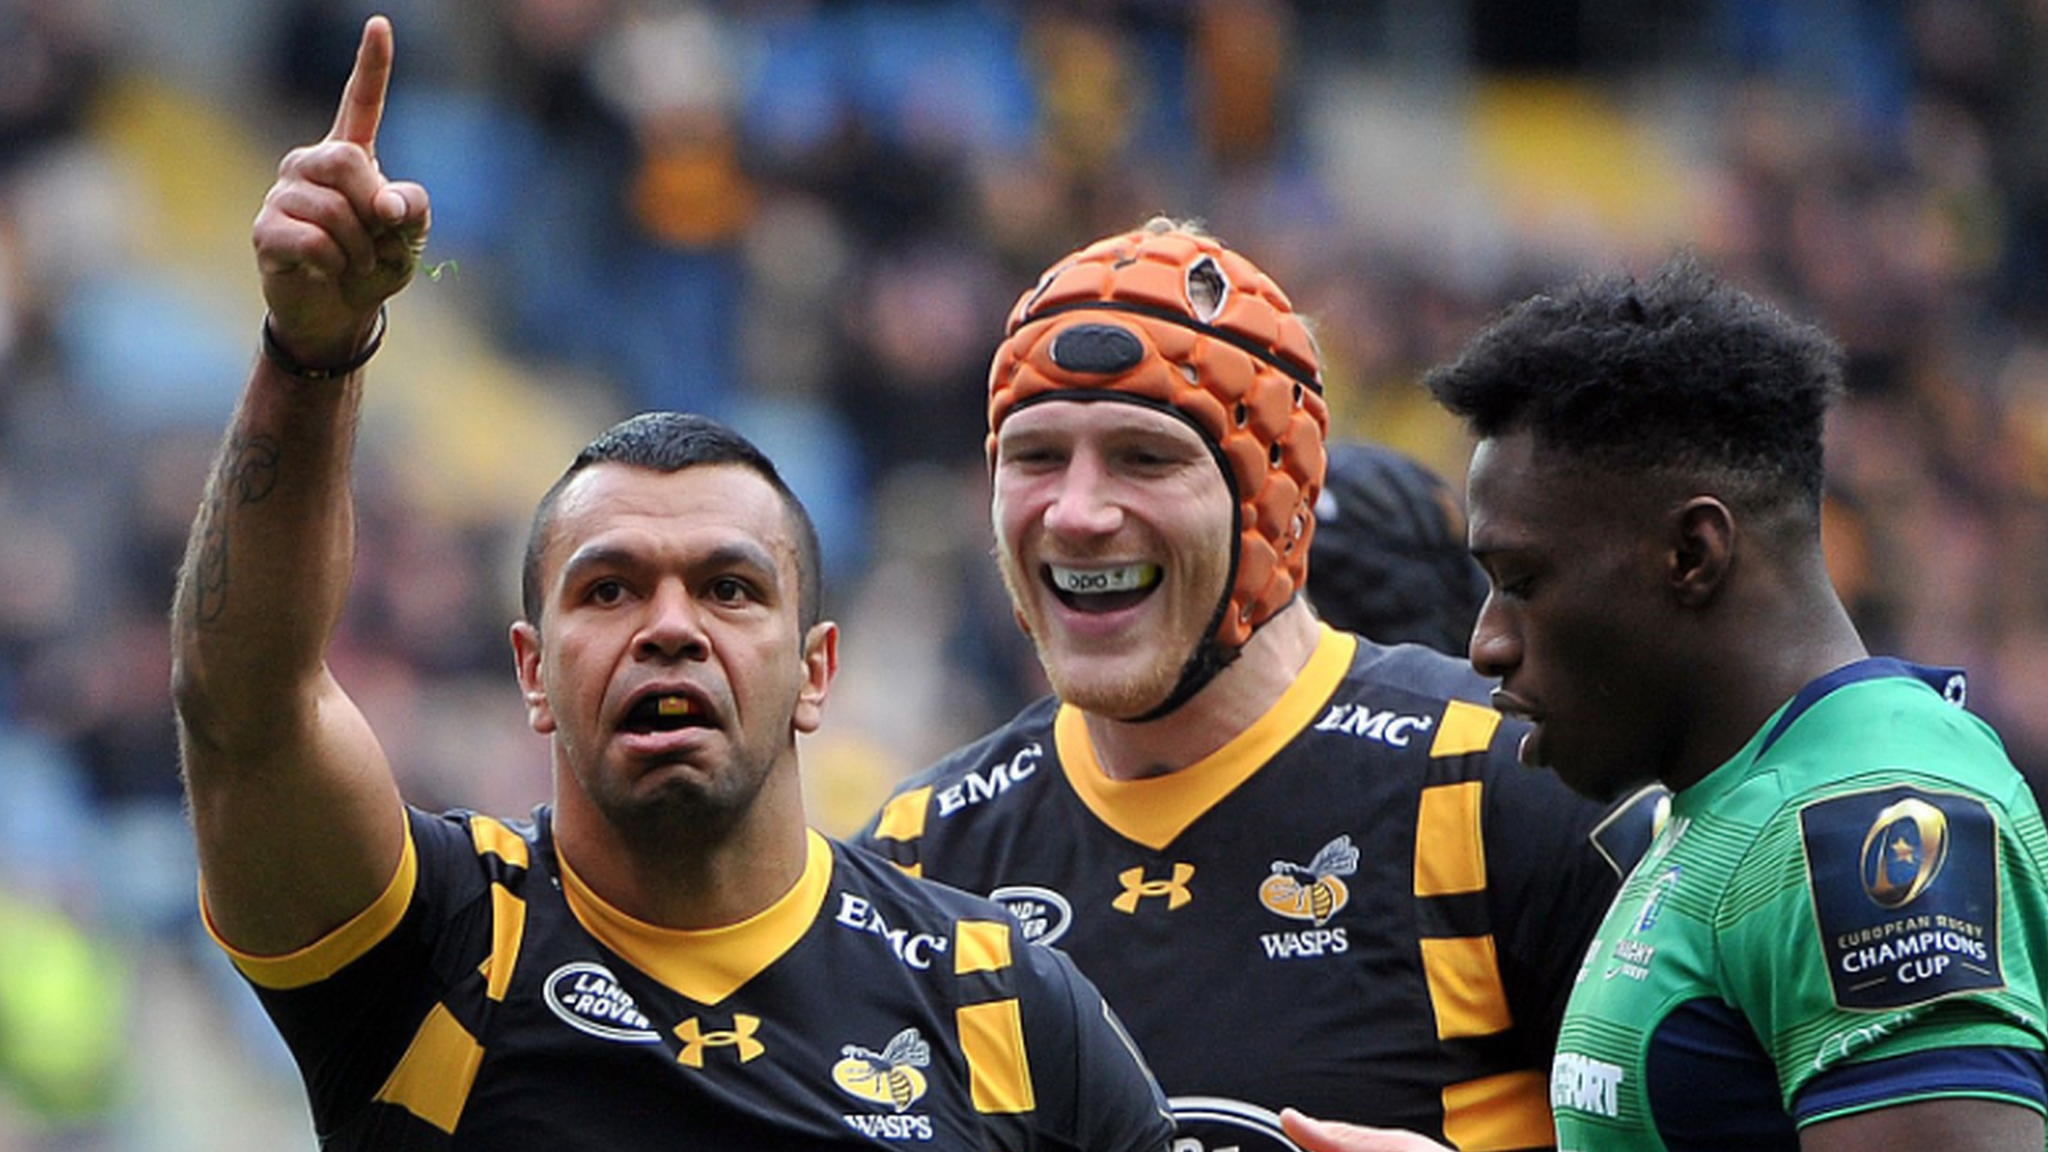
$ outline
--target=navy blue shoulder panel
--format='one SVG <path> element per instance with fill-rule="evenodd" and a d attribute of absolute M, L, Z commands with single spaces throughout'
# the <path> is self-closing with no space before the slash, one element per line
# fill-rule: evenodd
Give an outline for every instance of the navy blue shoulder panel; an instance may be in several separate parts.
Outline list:
<path fill-rule="evenodd" d="M 1961 668 L 1921 665 L 1889 657 L 1874 657 L 1848 664 L 1808 683 L 1794 698 L 1767 735 L 1759 749 L 1760 756 L 1807 710 L 1830 693 L 1850 684 L 1881 678 L 1908 678 L 1922 682 L 1951 702 L 1960 705 L 1966 697 L 1966 674 Z"/>

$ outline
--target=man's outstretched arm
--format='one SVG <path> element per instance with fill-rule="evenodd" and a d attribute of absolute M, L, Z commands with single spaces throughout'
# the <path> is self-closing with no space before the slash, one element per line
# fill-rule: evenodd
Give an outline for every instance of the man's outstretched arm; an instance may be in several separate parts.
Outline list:
<path fill-rule="evenodd" d="M 241 951 L 274 955 L 308 944 L 368 907 L 393 877 L 405 839 L 397 788 L 375 735 L 327 670 L 325 653 L 342 611 L 352 568 L 351 458 L 361 393 L 360 358 L 381 335 L 383 303 L 409 281 L 426 238 L 430 211 L 423 187 L 384 179 L 375 161 L 375 142 L 393 62 L 394 40 L 388 20 L 371 18 L 332 129 L 321 141 L 289 152 L 253 226 L 253 243 L 268 312 L 259 355 L 219 452 L 179 572 L 172 621 L 175 693 L 185 782 L 197 839 L 207 911 L 218 933 Z"/>

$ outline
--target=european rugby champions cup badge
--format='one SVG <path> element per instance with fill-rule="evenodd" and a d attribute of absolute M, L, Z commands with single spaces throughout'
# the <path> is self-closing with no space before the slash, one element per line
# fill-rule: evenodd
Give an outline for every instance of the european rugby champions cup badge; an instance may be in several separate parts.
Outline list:
<path fill-rule="evenodd" d="M 2001 989 L 1997 822 L 1981 800 L 1901 786 L 1828 798 L 1805 807 L 1800 814 L 1806 865 L 1835 1001 L 1843 1009 L 1882 1010 L 1912 1006 L 1952 993 Z"/>

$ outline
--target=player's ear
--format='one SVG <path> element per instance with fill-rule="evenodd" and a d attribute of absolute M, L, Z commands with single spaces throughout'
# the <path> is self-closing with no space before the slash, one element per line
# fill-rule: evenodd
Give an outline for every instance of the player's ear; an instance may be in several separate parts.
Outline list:
<path fill-rule="evenodd" d="M 535 625 L 520 619 L 511 625 L 510 637 L 515 659 L 515 670 L 526 705 L 529 725 L 535 732 L 545 735 L 553 732 L 556 726 L 541 674 L 542 647 L 540 633 Z"/>
<path fill-rule="evenodd" d="M 837 646 L 839 633 L 836 623 L 826 620 L 813 625 L 805 637 L 804 650 L 805 681 L 799 691 L 792 722 L 798 732 L 809 733 L 817 730 L 821 723 L 824 704 L 832 681 L 836 676 L 838 668 Z"/>
<path fill-rule="evenodd" d="M 1736 539 L 1736 527 L 1733 512 L 1721 501 L 1713 496 L 1699 495 L 1687 499 L 1671 516 L 1671 542 L 1666 580 L 1681 605 L 1697 606 L 1713 600 L 1732 568 Z"/>

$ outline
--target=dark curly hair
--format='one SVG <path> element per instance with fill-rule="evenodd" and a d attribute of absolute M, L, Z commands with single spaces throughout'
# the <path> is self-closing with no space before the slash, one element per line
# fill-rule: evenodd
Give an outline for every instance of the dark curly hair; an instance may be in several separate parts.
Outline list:
<path fill-rule="evenodd" d="M 1668 260 L 1646 284 L 1624 274 L 1588 277 L 1515 305 L 1477 336 L 1456 361 L 1429 372 L 1424 384 L 1481 439 L 1529 429 L 1538 444 L 1597 469 L 1624 474 L 1681 474 L 1711 481 L 1729 499 L 1754 511 L 1794 512 L 1807 525 L 1817 524 L 1823 483 L 1822 434 L 1826 408 L 1843 391 L 1843 351 L 1820 330 L 1717 278 L 1689 253 Z"/>

